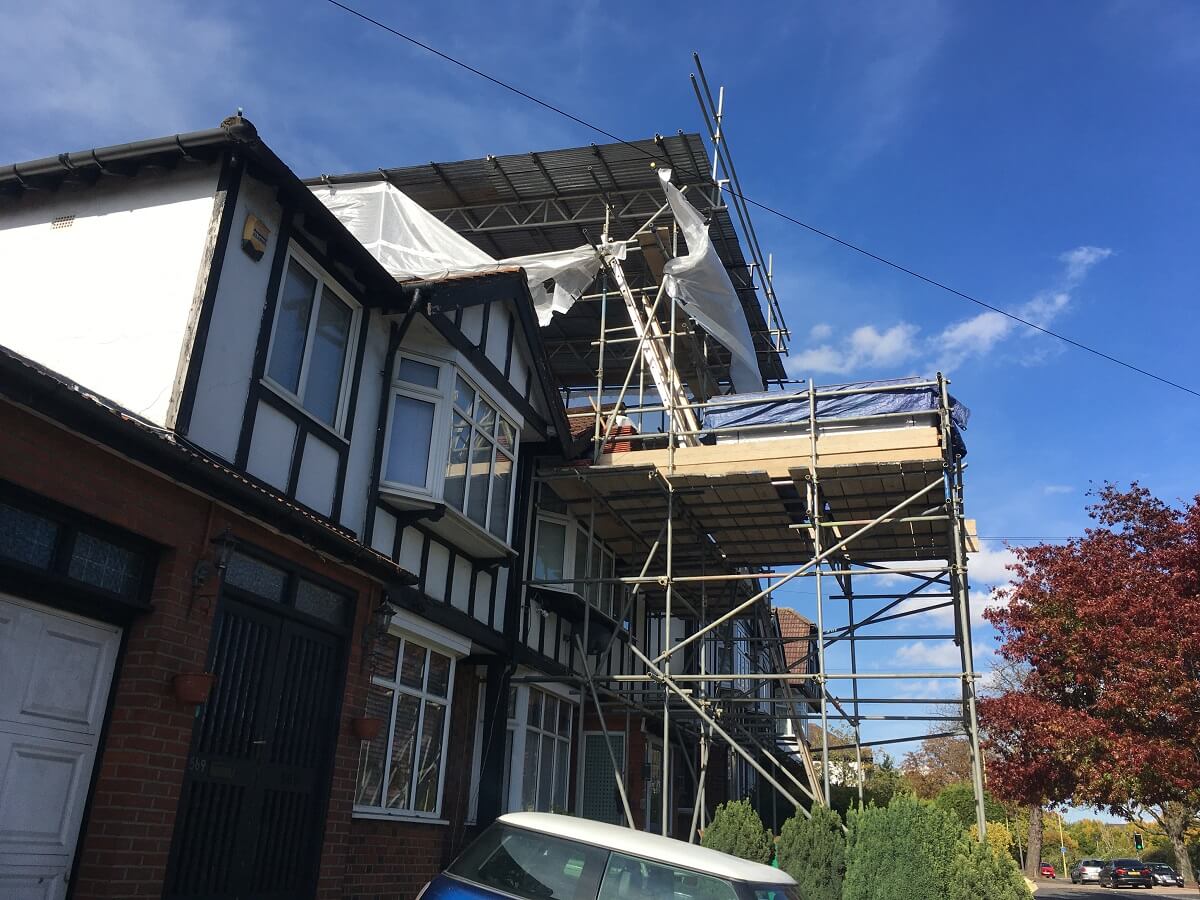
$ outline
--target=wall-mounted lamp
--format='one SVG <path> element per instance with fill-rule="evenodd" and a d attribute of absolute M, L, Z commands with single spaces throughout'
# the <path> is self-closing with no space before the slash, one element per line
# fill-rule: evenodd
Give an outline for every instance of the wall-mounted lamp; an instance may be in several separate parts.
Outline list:
<path fill-rule="evenodd" d="M 363 628 L 362 639 L 362 664 L 365 668 L 373 655 L 377 641 L 388 633 L 393 618 L 400 610 L 389 600 L 386 590 L 380 603 L 372 612 L 370 618 Z"/>
<path fill-rule="evenodd" d="M 221 532 L 210 540 L 213 550 L 211 558 L 201 558 L 195 564 L 192 576 L 192 590 L 187 609 L 189 617 L 198 591 L 202 588 L 216 575 L 219 583 L 225 573 L 238 542 L 230 528 L 226 526 Z"/>

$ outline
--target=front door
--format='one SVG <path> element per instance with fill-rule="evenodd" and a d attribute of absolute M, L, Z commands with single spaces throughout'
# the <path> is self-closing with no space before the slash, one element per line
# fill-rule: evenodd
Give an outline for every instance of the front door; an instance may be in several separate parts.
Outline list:
<path fill-rule="evenodd" d="M 315 887 L 330 760 L 337 733 L 337 712 L 341 681 L 341 638 L 277 612 L 226 596 L 217 612 L 210 649 L 210 670 L 216 674 L 216 684 L 196 723 L 177 820 L 166 896 L 172 900 L 234 898 L 297 898 L 311 895 Z"/>
<path fill-rule="evenodd" d="M 0 897 L 58 900 L 65 896 L 107 703 L 122 630 L 118 627 L 72 615 L 0 594 Z"/>

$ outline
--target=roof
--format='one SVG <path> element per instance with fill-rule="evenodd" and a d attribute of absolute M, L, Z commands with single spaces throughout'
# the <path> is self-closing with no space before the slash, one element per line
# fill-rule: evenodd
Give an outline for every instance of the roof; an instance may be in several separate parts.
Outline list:
<path fill-rule="evenodd" d="M 307 183 L 359 183 L 386 180 L 486 252 L 499 259 L 570 248 L 599 241 L 607 219 L 610 236 L 617 241 L 630 238 L 665 202 L 655 165 L 672 167 L 676 185 L 688 188 L 687 199 L 710 220 L 710 233 L 735 288 L 755 342 L 761 374 L 770 381 L 787 377 L 779 353 L 772 347 L 752 268 L 744 256 L 728 208 L 715 195 L 707 149 L 698 133 L 638 141 L 501 156 L 319 177 Z M 571 387 L 595 385 L 599 350 L 591 344 L 599 336 L 600 303 L 583 301 L 542 330 L 559 380 Z M 669 210 L 656 219 L 656 232 L 644 235 L 645 251 L 631 253 L 623 266 L 632 288 L 657 284 L 662 263 L 670 254 L 657 227 L 672 224 Z M 676 352 L 685 378 L 706 376 L 692 370 L 707 366 L 720 380 L 727 380 L 728 352 L 714 343 L 704 360 L 687 347 Z M 612 345 L 606 348 L 606 368 L 619 385 L 633 346 Z M 606 320 L 609 328 L 629 324 L 623 305 L 611 288 Z M 783 328 L 777 311 L 772 314 L 772 328 Z"/>
<path fill-rule="evenodd" d="M 267 486 L 236 471 L 176 435 L 149 422 L 113 402 L 7 348 L 0 346 L 0 398 L 30 409 L 109 448 L 168 477 L 222 501 L 292 537 L 297 538 L 391 585 L 415 584 L 417 578 L 389 558 L 360 543 L 353 533 L 310 511 Z"/>
<path fill-rule="evenodd" d="M 798 671 L 808 655 L 813 639 L 814 624 L 796 611 L 787 607 L 776 607 L 775 612 L 783 642 L 783 652 L 788 671 Z"/>
<path fill-rule="evenodd" d="M 796 881 L 779 869 L 738 858 L 727 854 L 674 839 L 625 827 L 564 815 L 530 812 L 504 814 L 498 821 L 517 827 L 578 841 L 736 881 L 793 885 Z"/>

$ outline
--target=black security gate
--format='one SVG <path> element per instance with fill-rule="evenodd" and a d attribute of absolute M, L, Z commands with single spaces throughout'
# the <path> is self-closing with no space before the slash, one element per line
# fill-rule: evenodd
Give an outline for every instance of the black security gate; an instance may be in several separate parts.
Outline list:
<path fill-rule="evenodd" d="M 314 892 L 332 752 L 336 738 L 342 662 L 342 638 L 275 611 L 225 595 L 214 622 L 209 665 L 217 677 L 213 691 L 196 724 L 179 807 L 165 896 L 171 900 L 262 900 L 305 897 Z"/>

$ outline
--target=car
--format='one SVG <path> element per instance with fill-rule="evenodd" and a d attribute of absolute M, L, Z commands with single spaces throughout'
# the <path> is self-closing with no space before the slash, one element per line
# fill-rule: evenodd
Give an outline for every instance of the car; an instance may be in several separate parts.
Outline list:
<path fill-rule="evenodd" d="M 1170 865 L 1163 863 L 1150 863 L 1149 866 L 1154 883 L 1158 885 L 1185 887 L 1183 876 L 1179 873 Z"/>
<path fill-rule="evenodd" d="M 1053 865 L 1046 862 L 1041 862 L 1039 869 L 1039 875 L 1044 878 L 1054 879 L 1056 876 L 1055 870 Z"/>
<path fill-rule="evenodd" d="M 559 814 L 520 812 L 504 815 L 491 825 L 441 874 L 423 888 L 418 900 L 490 900 L 494 898 L 533 900 L 727 900 L 801 900 L 796 882 L 781 870 L 680 841 L 609 824 Z"/>
<path fill-rule="evenodd" d="M 1154 882 L 1151 870 L 1148 864 L 1132 858 L 1119 858 L 1105 863 L 1100 872 L 1100 884 L 1115 888 L 1126 886 L 1143 886 L 1147 888 L 1153 888 Z"/>
<path fill-rule="evenodd" d="M 1070 870 L 1070 878 L 1073 884 L 1079 884 L 1091 881 L 1099 884 L 1101 867 L 1105 864 L 1103 860 L 1095 859 L 1082 859 Z"/>

